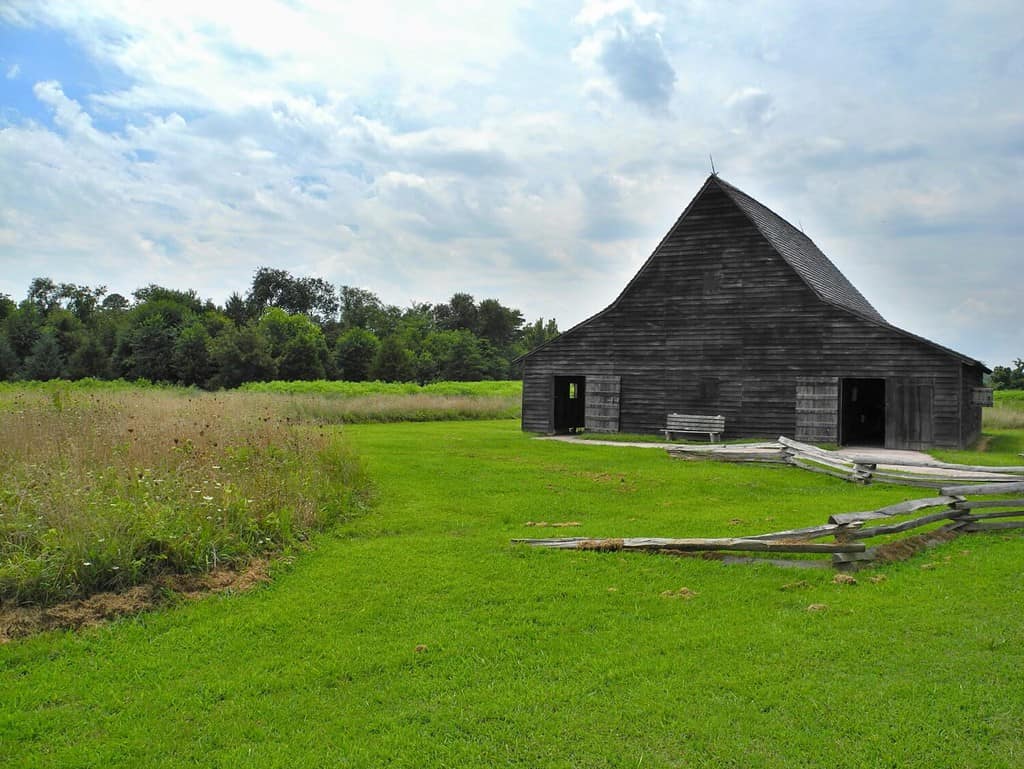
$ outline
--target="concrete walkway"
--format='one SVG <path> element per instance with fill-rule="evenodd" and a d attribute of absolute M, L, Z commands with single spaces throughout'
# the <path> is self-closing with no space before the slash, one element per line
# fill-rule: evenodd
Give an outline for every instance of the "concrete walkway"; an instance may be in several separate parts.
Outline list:
<path fill-rule="evenodd" d="M 1005 475 L 974 470 L 962 470 L 916 466 L 910 467 L 903 463 L 935 461 L 929 454 L 920 451 L 887 449 L 876 447 L 864 447 L 848 446 L 832 452 L 846 459 L 861 456 L 868 456 L 892 460 L 895 464 L 879 464 L 879 469 L 908 471 L 912 470 L 915 474 L 939 476 L 952 479 L 960 477 L 978 479 L 1007 480 Z M 781 445 L 773 441 L 741 444 L 681 444 L 666 442 L 615 441 L 583 438 L 573 435 L 554 435 L 550 436 L 539 436 L 537 440 L 549 440 L 582 445 L 628 447 L 669 450 L 678 447 L 692 451 L 698 457 L 701 449 L 706 447 L 709 454 L 716 450 L 724 450 L 734 456 L 748 452 L 754 454 L 781 449 Z"/>

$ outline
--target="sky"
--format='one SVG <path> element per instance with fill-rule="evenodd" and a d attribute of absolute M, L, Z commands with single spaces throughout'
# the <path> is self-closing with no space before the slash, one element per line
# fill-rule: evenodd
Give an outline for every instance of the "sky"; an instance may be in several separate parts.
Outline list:
<path fill-rule="evenodd" d="M 0 2 L 0 292 L 21 300 L 35 276 L 129 293 L 149 283 L 196 291 L 217 302 L 246 289 L 261 265 L 369 289 L 389 303 L 440 302 L 461 290 L 570 327 L 611 303 L 710 174 L 710 156 L 719 174 L 805 231 L 888 321 L 991 365 L 1006 365 L 1024 353 L 1024 7 L 1019 0 L 838 1 L 744 0 L 602 0 L 505 3 L 498 0 L 333 2 L 322 0 L 263 2 L 96 0 L 84 2 Z"/>

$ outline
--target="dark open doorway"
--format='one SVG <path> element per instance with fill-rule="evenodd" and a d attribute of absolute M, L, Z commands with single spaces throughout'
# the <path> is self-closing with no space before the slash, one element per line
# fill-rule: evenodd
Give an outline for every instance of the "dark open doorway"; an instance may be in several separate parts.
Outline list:
<path fill-rule="evenodd" d="M 572 432 L 583 429 L 585 425 L 585 376 L 554 376 L 553 428 L 557 432 Z"/>
<path fill-rule="evenodd" d="M 885 379 L 866 379 L 843 378 L 841 385 L 841 418 L 840 443 L 844 445 L 885 446 L 886 404 Z"/>

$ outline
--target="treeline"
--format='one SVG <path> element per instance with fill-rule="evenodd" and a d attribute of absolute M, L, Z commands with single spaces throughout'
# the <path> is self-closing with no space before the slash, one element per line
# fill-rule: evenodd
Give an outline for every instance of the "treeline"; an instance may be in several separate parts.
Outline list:
<path fill-rule="evenodd" d="M 993 388 L 999 390 L 1024 390 L 1024 357 L 1014 360 L 1012 367 L 1004 366 L 994 366 L 991 375 L 991 384 Z"/>
<path fill-rule="evenodd" d="M 414 303 L 405 309 L 385 304 L 370 290 L 348 286 L 337 288 L 322 278 L 296 277 L 281 269 L 259 268 L 247 293 L 233 293 L 221 307 L 195 293 L 151 285 L 136 290 L 130 299 L 101 287 L 89 287 L 37 278 L 31 282 L 26 298 L 20 302 L 0 293 L 0 380 L 101 379 L 144 379 L 213 389 L 230 388 L 252 381 L 332 379 L 429 382 L 443 380 L 465 381 L 518 378 L 512 360 L 559 333 L 555 321 L 539 319 L 527 325 L 521 312 L 490 298 L 478 302 L 467 293 L 456 293 L 445 304 Z"/>

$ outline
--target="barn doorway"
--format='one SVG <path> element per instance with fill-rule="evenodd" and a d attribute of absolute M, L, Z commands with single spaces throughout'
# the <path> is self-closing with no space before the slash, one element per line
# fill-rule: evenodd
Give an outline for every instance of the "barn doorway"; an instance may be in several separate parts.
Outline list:
<path fill-rule="evenodd" d="M 575 432 L 584 428 L 586 415 L 585 399 L 586 389 L 586 378 L 582 376 L 554 376 L 553 428 L 555 432 Z"/>
<path fill-rule="evenodd" d="M 886 384 L 884 379 L 868 378 L 843 378 L 841 382 L 841 418 L 840 441 L 842 445 L 876 446 L 885 447 L 886 405 Z"/>

